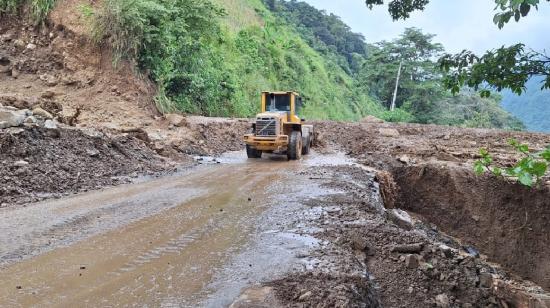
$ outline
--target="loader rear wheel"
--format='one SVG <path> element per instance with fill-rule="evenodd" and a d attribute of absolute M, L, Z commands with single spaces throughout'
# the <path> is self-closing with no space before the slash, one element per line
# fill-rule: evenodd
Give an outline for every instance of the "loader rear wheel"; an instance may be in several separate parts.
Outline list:
<path fill-rule="evenodd" d="M 261 158 L 262 156 L 262 151 L 253 148 L 249 145 L 246 145 L 246 150 L 248 159 L 249 158 Z"/>
<path fill-rule="evenodd" d="M 289 144 L 288 147 L 287 156 L 289 160 L 297 160 L 301 158 L 302 152 L 302 143 L 303 143 L 302 139 L 301 132 L 297 131 L 293 131 L 290 136 Z"/>

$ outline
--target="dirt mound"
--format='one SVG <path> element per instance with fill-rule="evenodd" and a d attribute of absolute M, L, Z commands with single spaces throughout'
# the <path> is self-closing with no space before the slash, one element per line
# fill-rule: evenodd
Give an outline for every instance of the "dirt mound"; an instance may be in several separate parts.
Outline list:
<path fill-rule="evenodd" d="M 462 239 L 464 245 L 471 245 L 479 249 L 494 261 L 520 275 L 525 279 L 531 280 L 550 290 L 550 243 L 548 221 L 550 214 L 549 188 L 533 190 L 516 184 L 490 177 L 476 177 L 471 170 L 447 166 L 441 167 L 429 164 L 395 170 L 395 179 L 399 186 L 398 207 L 417 213 L 439 226 L 446 232 Z"/>
<path fill-rule="evenodd" d="M 286 303 L 285 307 L 317 307 L 321 308 L 330 307 L 379 307 L 378 297 L 374 293 L 374 288 L 371 283 L 366 277 L 348 276 L 334 276 L 324 273 L 313 273 L 309 272 L 304 274 L 294 274 L 282 280 L 269 283 L 274 288 L 277 295 L 282 302 Z"/>
<path fill-rule="evenodd" d="M 0 159 L 2 163 L 0 167 L 1 178 L 0 189 L 0 205 L 5 206 L 16 203 L 28 203 L 47 198 L 56 197 L 106 186 L 129 182 L 130 178 L 145 174 L 156 174 L 169 168 L 164 159 L 160 157 L 140 140 L 124 135 L 116 135 L 111 137 L 96 131 L 85 132 L 74 129 L 54 129 L 38 128 L 13 128 L 0 130 Z"/>
<path fill-rule="evenodd" d="M 326 181 L 325 186 L 341 192 L 327 198 L 315 199 L 307 202 L 318 211 L 322 210 L 323 215 L 305 225 L 317 227 L 320 231 L 314 236 L 323 240 L 323 247 L 317 251 L 314 269 L 277 282 L 278 294 L 287 302 L 297 306 L 316 307 L 331 299 L 329 306 L 356 307 L 391 307 L 522 307 L 527 303 L 546 303 L 544 292 L 528 283 L 514 285 L 507 273 L 487 262 L 471 247 L 465 245 L 441 232 L 436 227 L 413 218 L 410 228 L 399 226 L 386 211 L 380 211 L 383 207 L 375 176 L 372 172 L 353 166 L 326 167 L 308 171 L 308 175 L 317 178 L 321 173 Z"/>
<path fill-rule="evenodd" d="M 66 108 L 79 109 L 80 113 L 74 125 L 117 128 L 122 127 L 145 126 L 151 123 L 158 114 L 152 103 L 155 92 L 152 84 L 147 80 L 137 76 L 130 65 L 123 62 L 114 68 L 112 61 L 110 49 L 95 46 L 87 36 L 73 31 L 64 25 L 62 19 L 51 18 L 42 26 L 34 26 L 22 20 L 3 15 L 0 25 L 0 56 L 3 68 L 0 73 L 0 81 L 3 86 L 0 94 L 16 96 L 19 101 L 33 102 L 45 98 Z M 77 7 L 71 15 L 79 15 Z M 60 4 L 56 9 L 64 9 Z"/>
<path fill-rule="evenodd" d="M 506 180 L 490 177 L 476 177 L 472 171 L 472 163 L 479 158 L 479 148 L 487 148 L 494 156 L 496 161 L 508 167 L 520 157 L 507 142 L 511 137 L 526 143 L 535 149 L 544 149 L 550 142 L 550 135 L 482 129 L 464 129 L 431 125 L 399 124 L 374 124 L 368 123 L 338 124 L 330 122 L 321 122 L 316 124 L 321 131 L 322 146 L 342 149 L 368 166 L 388 172 L 393 178 L 383 177 L 382 184 L 392 184 L 382 190 L 389 196 L 383 196 L 399 207 L 420 215 L 446 232 L 463 240 L 465 245 L 472 245 L 488 256 L 490 260 L 500 263 L 507 269 L 525 279 L 530 279 L 550 290 L 550 264 L 548 258 L 550 243 L 550 228 L 547 222 L 550 212 L 548 204 L 549 188 L 531 190 Z M 391 134 L 385 132 L 392 129 Z"/>

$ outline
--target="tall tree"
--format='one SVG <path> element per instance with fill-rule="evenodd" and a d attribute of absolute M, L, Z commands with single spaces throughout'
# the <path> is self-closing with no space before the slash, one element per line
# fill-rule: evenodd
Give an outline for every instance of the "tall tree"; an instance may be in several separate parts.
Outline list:
<path fill-rule="evenodd" d="M 389 42 L 385 41 L 369 46 L 369 55 L 358 76 L 368 85 L 372 94 L 385 104 L 389 109 L 393 104 L 395 95 L 395 106 L 401 107 L 408 101 L 414 104 L 413 108 L 423 109 L 420 105 L 427 104 L 441 97 L 441 88 L 439 84 L 441 77 L 435 60 L 444 50 L 441 44 L 433 42 L 434 35 L 422 33 L 418 28 L 407 28 L 399 39 Z"/>
<path fill-rule="evenodd" d="M 541 88 L 550 88 L 550 57 L 544 52 L 537 52 L 527 48 L 522 43 L 510 46 L 488 51 L 483 56 L 478 56 L 471 52 L 466 50 L 456 55 L 445 55 L 440 59 L 439 64 L 448 74 L 444 82 L 445 86 L 454 93 L 458 93 L 463 86 L 467 86 L 477 89 L 482 88 L 486 84 L 496 90 L 509 89 L 518 94 L 525 92 L 525 85 L 532 76 L 544 76 Z M 496 7 L 496 12 L 493 18 L 494 23 L 501 29 L 513 19 L 517 22 L 545 2 L 549 4 L 550 0 L 494 0 Z M 388 4 L 388 11 L 394 20 L 409 18 L 412 11 L 423 10 L 429 4 L 430 0 L 390 0 Z M 385 0 L 364 0 L 369 8 L 384 4 Z M 490 89 L 481 89 L 482 96 L 490 95 Z"/>

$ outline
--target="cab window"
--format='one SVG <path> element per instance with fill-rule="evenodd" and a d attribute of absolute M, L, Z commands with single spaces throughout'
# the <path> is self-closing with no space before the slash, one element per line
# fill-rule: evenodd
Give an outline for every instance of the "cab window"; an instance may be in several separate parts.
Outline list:
<path fill-rule="evenodd" d="M 291 99 L 291 95 L 289 94 L 269 94 L 267 98 L 266 107 L 266 111 L 273 112 L 288 112 L 290 111 Z"/>

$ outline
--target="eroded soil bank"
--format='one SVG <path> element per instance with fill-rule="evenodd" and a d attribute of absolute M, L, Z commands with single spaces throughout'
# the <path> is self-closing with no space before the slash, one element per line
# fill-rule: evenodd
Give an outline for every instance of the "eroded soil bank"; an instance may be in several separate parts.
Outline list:
<path fill-rule="evenodd" d="M 322 128 L 321 145 L 326 148 L 337 147 L 344 149 L 363 164 L 386 172 L 384 177 L 386 206 L 402 208 L 419 215 L 442 231 L 461 240 L 464 247 L 471 246 L 488 256 L 489 260 L 500 264 L 506 269 L 524 279 L 531 280 L 545 288 L 550 290 L 550 226 L 547 221 L 550 216 L 550 191 L 547 178 L 541 189 L 529 189 L 513 182 L 488 176 L 476 177 L 472 171 L 472 163 L 478 156 L 479 148 L 484 147 L 495 154 L 495 160 L 507 167 L 519 157 L 507 143 L 507 139 L 514 138 L 530 144 L 533 149 L 541 149 L 550 144 L 550 136 L 542 134 L 517 133 L 492 130 L 448 128 L 438 126 L 404 125 L 365 122 L 357 124 L 338 124 L 318 123 Z"/>

